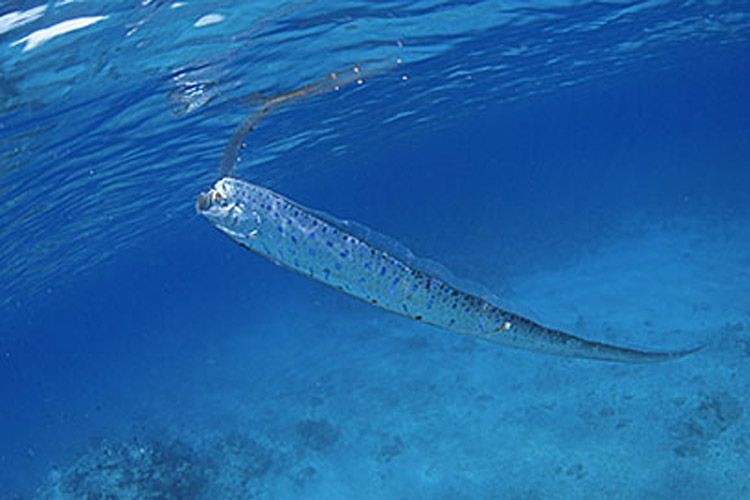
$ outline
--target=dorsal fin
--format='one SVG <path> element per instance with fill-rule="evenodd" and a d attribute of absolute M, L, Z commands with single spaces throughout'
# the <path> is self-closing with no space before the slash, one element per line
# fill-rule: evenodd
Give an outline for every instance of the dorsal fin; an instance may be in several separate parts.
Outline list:
<path fill-rule="evenodd" d="M 232 177 L 239 153 L 247 136 L 258 126 L 263 119 L 276 109 L 286 104 L 308 97 L 339 89 L 342 86 L 355 81 L 361 81 L 363 71 L 356 65 L 351 68 L 338 72 L 332 72 L 325 78 L 288 92 L 282 93 L 265 99 L 258 109 L 254 111 L 237 126 L 226 146 L 222 157 L 220 169 L 220 178 Z"/>
<path fill-rule="evenodd" d="M 411 268 L 437 278 L 458 289 L 485 299 L 497 305 L 498 297 L 488 288 L 474 281 L 456 276 L 445 266 L 433 260 L 415 255 L 407 246 L 397 240 L 356 221 L 340 219 L 323 211 L 301 207 L 333 226 L 366 242 L 371 246 L 386 252 L 392 256 L 406 264 Z"/>

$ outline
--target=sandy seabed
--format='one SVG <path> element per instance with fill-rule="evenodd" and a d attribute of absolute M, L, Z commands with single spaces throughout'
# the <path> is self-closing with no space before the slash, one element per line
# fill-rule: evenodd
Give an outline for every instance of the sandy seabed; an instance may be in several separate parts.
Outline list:
<path fill-rule="evenodd" d="M 657 224 L 635 223 L 557 269 L 536 269 L 513 284 L 512 302 L 527 304 L 543 322 L 595 339 L 654 349 L 683 348 L 705 343 L 707 348 L 686 358 L 666 363 L 631 365 L 565 359 L 507 349 L 448 334 L 377 311 L 327 291 L 316 294 L 302 314 L 280 315 L 270 311 L 190 362 L 195 364 L 170 389 L 171 405 L 155 400 L 144 400 L 142 413 L 150 415 L 144 432 L 129 439 L 105 439 L 89 444 L 76 460 L 55 468 L 35 495 L 40 498 L 525 498 L 731 498 L 750 498 L 750 412 L 747 395 L 750 391 L 750 228 L 740 222 L 684 219 Z"/>

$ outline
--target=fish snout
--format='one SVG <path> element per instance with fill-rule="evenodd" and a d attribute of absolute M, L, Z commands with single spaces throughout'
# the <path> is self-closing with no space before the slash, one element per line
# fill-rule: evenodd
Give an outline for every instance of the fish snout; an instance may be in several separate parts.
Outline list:
<path fill-rule="evenodd" d="M 217 190 L 213 188 L 208 191 L 197 196 L 195 207 L 197 212 L 201 213 L 206 211 L 210 209 L 215 203 L 221 204 L 227 198 Z"/>
<path fill-rule="evenodd" d="M 195 207 L 197 212 L 199 213 L 203 212 L 207 210 L 211 207 L 212 203 L 211 198 L 211 191 L 199 194 L 196 200 Z"/>

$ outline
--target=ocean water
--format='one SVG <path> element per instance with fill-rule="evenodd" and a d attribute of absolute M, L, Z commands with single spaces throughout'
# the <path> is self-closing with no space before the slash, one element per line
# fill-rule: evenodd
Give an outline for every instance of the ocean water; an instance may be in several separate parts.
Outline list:
<path fill-rule="evenodd" d="M 319 498 L 323 499 L 750 498 L 750 18 L 750 3 L 743 1 L 332 1 L 0 1 L 0 498 Z M 603 342 L 664 351 L 706 345 L 694 355 L 653 365 L 597 362 L 504 348 L 395 316 L 274 265 L 222 236 L 194 211 L 195 198 L 218 178 L 223 151 L 236 126 L 270 100 L 316 82 L 321 91 L 273 109 L 246 139 L 234 175 L 273 189 L 306 206 L 366 225 L 493 292 L 502 306 L 548 325 Z"/>

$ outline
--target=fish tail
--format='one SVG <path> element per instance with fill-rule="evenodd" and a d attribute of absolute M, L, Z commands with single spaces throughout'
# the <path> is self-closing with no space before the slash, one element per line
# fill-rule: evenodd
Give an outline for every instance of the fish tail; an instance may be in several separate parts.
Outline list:
<path fill-rule="evenodd" d="M 589 340 L 578 336 L 537 324 L 527 319 L 524 330 L 526 334 L 518 347 L 527 348 L 552 355 L 626 363 L 648 363 L 668 361 L 682 358 L 697 352 L 706 346 L 701 345 L 685 349 L 665 351 L 658 351 L 644 350 Z M 486 337 L 490 341 L 508 344 L 502 340 L 502 335 Z"/>

